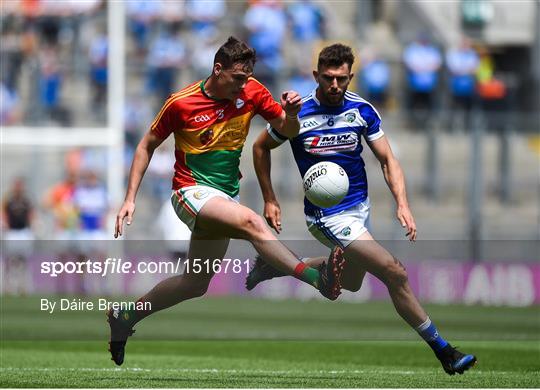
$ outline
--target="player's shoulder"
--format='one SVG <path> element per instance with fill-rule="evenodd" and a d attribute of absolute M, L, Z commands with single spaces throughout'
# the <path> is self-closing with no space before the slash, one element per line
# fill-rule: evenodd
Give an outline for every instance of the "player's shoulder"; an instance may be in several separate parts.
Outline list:
<path fill-rule="evenodd" d="M 246 101 L 251 101 L 258 105 L 262 101 L 275 100 L 272 95 L 268 89 L 265 85 L 255 78 L 251 76 L 247 81 L 242 92 L 242 99 Z"/>
<path fill-rule="evenodd" d="M 163 108 L 167 108 L 170 107 L 178 110 L 187 105 L 187 103 L 192 102 L 202 95 L 200 83 L 203 81 L 197 81 L 174 93 L 169 96 L 163 105 Z"/>
<path fill-rule="evenodd" d="M 201 91 L 201 84 L 204 80 L 200 80 L 190 84 L 178 91 L 170 95 L 168 99 L 181 99 L 194 94 L 202 92 Z"/>
<path fill-rule="evenodd" d="M 310 93 L 302 98 L 301 103 L 302 101 L 302 105 L 301 110 L 299 116 L 301 117 L 319 112 L 321 108 L 315 95 L 315 90 Z"/>
<path fill-rule="evenodd" d="M 345 102 L 345 108 L 351 108 L 353 107 L 358 109 L 362 114 L 369 115 L 374 115 L 381 119 L 380 115 L 376 108 L 368 101 L 363 98 L 358 94 L 351 91 L 346 91 L 344 96 Z"/>
<path fill-rule="evenodd" d="M 249 93 L 261 91 L 268 91 L 267 87 L 262 83 L 254 77 L 250 76 L 252 77 L 249 77 L 244 89 L 245 92 Z"/>
<path fill-rule="evenodd" d="M 201 94 L 201 81 L 199 80 L 176 92 L 170 95 L 165 101 L 164 106 L 167 106 L 174 103 L 178 103 L 182 101 L 186 101 L 189 97 L 194 97 Z"/>

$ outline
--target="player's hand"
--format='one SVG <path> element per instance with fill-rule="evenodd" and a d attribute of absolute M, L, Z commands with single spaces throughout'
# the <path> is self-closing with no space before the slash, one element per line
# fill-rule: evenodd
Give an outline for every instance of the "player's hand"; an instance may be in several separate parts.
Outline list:
<path fill-rule="evenodd" d="M 396 212 L 397 218 L 400 222 L 401 226 L 407 230 L 406 236 L 408 237 L 410 241 L 416 241 L 417 235 L 417 230 L 414 218 L 408 206 L 399 206 Z"/>
<path fill-rule="evenodd" d="M 123 234 L 123 227 L 124 219 L 126 220 L 127 226 L 131 224 L 135 210 L 135 206 L 134 202 L 125 201 L 117 215 L 116 219 L 114 237 L 117 238 Z"/>
<path fill-rule="evenodd" d="M 291 91 L 286 91 L 282 93 L 281 98 L 281 104 L 287 116 L 295 117 L 300 111 L 302 104 L 301 100 L 301 96 L 295 91 L 289 90 Z"/>
<path fill-rule="evenodd" d="M 264 207 L 264 217 L 269 225 L 275 230 L 277 234 L 281 234 L 280 233 L 282 229 L 281 224 L 281 212 L 279 203 L 275 200 L 273 201 L 266 201 Z"/>

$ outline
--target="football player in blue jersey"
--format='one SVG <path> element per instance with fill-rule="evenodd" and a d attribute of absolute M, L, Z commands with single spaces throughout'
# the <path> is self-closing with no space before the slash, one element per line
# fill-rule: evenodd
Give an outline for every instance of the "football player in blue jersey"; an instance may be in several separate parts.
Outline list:
<path fill-rule="evenodd" d="M 339 244 L 344 250 L 346 261 L 341 280 L 343 288 L 352 291 L 359 291 L 366 270 L 385 283 L 397 312 L 430 346 L 448 374 L 462 373 L 474 365 L 477 359 L 474 355 L 464 354 L 453 347 L 443 338 L 418 301 L 409 285 L 407 273 L 403 264 L 372 238 L 369 229 L 369 214 L 370 206 L 365 165 L 362 156 L 362 137 L 380 162 L 385 180 L 396 202 L 396 216 L 411 241 L 416 241 L 417 231 L 414 219 L 407 200 L 404 176 L 399 163 L 393 154 L 387 138 L 381 128 L 381 118 L 373 106 L 355 93 L 346 90 L 353 76 L 351 72 L 354 56 L 350 47 L 340 44 L 334 44 L 323 49 L 319 55 L 317 69 L 313 73 L 318 86 L 311 94 L 304 98 L 299 116 L 301 127 L 298 135 L 289 140 L 298 167 L 302 176 L 313 165 L 322 161 L 329 161 L 339 164 L 349 175 L 349 192 L 340 204 L 323 210 L 304 199 L 304 210 L 309 232 L 321 242 L 331 248 Z M 275 129 L 269 127 L 256 141 L 253 148 L 255 168 L 265 202 L 264 215 L 269 225 L 279 233 L 281 229 L 280 207 L 273 190 L 270 175 L 270 151 L 288 140 Z M 246 286 L 250 291 L 261 281 L 284 275 L 258 258 L 246 281 Z M 306 259 L 307 266 L 315 266 L 324 259 Z"/>

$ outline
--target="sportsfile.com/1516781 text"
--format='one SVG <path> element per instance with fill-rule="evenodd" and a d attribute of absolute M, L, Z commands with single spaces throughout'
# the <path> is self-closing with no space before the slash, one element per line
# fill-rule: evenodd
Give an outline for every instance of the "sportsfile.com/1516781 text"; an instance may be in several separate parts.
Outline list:
<path fill-rule="evenodd" d="M 232 273 L 237 274 L 249 272 L 250 264 L 250 259 L 202 259 L 198 258 L 192 259 L 182 259 L 180 258 L 175 261 L 143 261 L 133 262 L 117 258 L 108 258 L 104 260 L 68 261 L 45 261 L 41 262 L 40 273 L 49 275 L 51 277 L 56 277 L 63 274 L 92 274 L 99 275 L 103 277 L 113 274 L 145 273 L 152 274 L 159 274 L 200 273 Z"/>

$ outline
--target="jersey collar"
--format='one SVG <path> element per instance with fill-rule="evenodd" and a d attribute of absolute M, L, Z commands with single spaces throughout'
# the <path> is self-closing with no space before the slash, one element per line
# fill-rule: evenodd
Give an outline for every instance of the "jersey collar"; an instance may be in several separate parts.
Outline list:
<path fill-rule="evenodd" d="M 320 106 L 321 105 L 319 100 L 318 99 L 316 95 L 317 88 L 316 88 L 312 90 L 311 95 L 312 99 L 316 102 L 316 104 Z"/>

